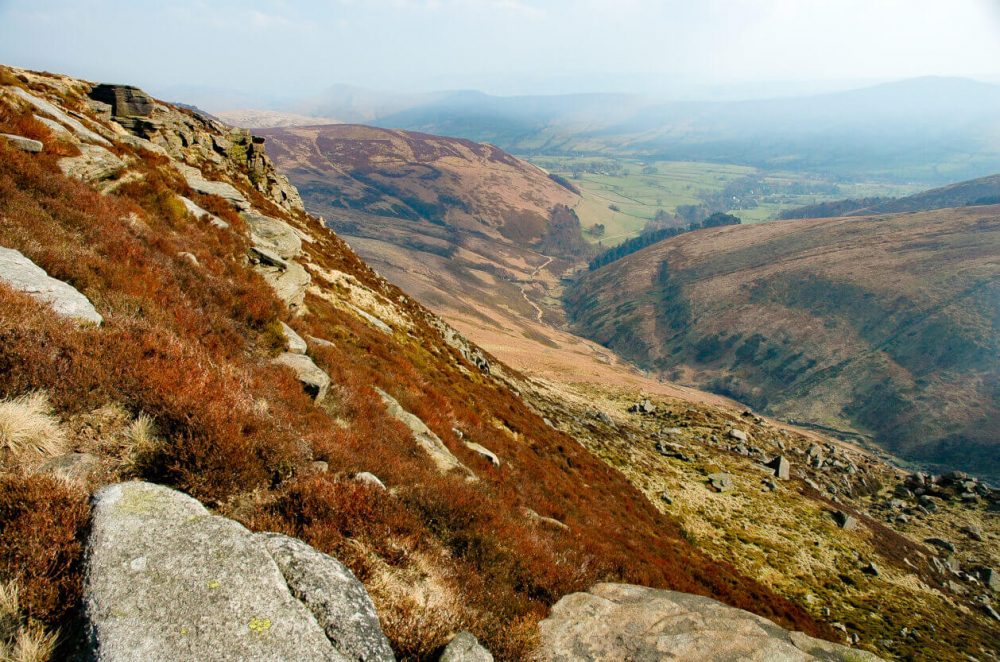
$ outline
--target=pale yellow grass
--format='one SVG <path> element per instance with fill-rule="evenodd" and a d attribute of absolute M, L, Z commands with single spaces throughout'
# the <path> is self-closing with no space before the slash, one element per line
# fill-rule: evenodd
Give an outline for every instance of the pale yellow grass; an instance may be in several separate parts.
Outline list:
<path fill-rule="evenodd" d="M 25 466 L 66 452 L 67 443 L 65 434 L 57 419 L 52 415 L 47 395 L 42 392 L 33 392 L 12 399 L 0 400 L 0 469 L 11 469 Z"/>
<path fill-rule="evenodd" d="M 27 620 L 21 613 L 17 586 L 13 583 L 0 583 L 0 662 L 44 662 L 51 659 L 57 637 L 52 633 L 47 633 L 38 625 Z"/>

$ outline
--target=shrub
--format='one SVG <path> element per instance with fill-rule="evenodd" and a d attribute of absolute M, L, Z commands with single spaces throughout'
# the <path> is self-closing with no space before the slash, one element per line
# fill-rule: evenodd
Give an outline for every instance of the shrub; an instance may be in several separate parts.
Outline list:
<path fill-rule="evenodd" d="M 56 624 L 79 602 L 81 579 L 78 569 L 82 554 L 81 533 L 90 513 L 84 491 L 54 477 L 43 475 L 0 474 L 0 576 L 12 579 L 19 585 L 19 601 L 23 612 L 29 617 L 47 624 Z"/>

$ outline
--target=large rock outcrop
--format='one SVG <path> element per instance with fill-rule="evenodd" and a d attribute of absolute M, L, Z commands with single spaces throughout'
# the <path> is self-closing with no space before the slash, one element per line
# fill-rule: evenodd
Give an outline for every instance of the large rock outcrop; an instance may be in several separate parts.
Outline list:
<path fill-rule="evenodd" d="M 590 662 L 629 660 L 636 662 L 653 662 L 664 660 L 791 662 L 827 661 L 878 662 L 881 658 L 862 650 L 853 649 L 785 630 L 767 619 L 701 596 L 623 584 L 598 584 L 586 592 L 564 596 L 553 608 L 549 617 L 541 623 L 541 658 L 555 662 L 585 661 Z"/>
<path fill-rule="evenodd" d="M 165 487 L 137 482 L 112 485 L 95 494 L 92 527 L 87 548 L 84 602 L 89 654 L 96 661 L 168 660 L 177 661 L 283 660 L 340 662 L 350 660 L 393 660 L 392 654 L 364 588 L 342 564 L 294 539 L 270 534 L 254 534 L 232 520 L 210 514 L 197 500 Z"/>
<path fill-rule="evenodd" d="M 137 87 L 127 85 L 105 84 L 98 84 L 91 89 L 90 98 L 111 106 L 111 114 L 115 117 L 149 116 L 153 111 L 154 99 Z"/>
<path fill-rule="evenodd" d="M 70 285 L 62 281 L 52 278 L 40 267 L 16 250 L 0 247 L 0 281 L 14 289 L 30 294 L 33 298 L 48 304 L 60 315 L 88 323 L 101 324 L 103 319 L 86 296 Z"/>

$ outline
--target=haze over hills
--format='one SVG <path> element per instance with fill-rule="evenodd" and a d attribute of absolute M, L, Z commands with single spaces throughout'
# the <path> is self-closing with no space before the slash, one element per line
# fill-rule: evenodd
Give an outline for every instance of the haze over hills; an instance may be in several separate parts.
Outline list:
<path fill-rule="evenodd" d="M 895 181 L 918 181 L 933 185 L 981 176 L 1000 170 L 1000 86 L 961 78 L 924 77 L 847 91 L 811 96 L 728 102 L 665 102 L 637 95 L 601 94 L 499 97 L 472 91 L 445 92 L 416 95 L 385 95 L 349 87 L 333 87 L 324 95 L 296 105 L 297 111 L 378 125 L 486 141 L 518 154 L 612 154 L 681 160 L 700 160 L 807 171 L 852 178 L 872 177 Z"/>
<path fill-rule="evenodd" d="M 999 478 L 1000 439 L 995 434 L 1000 413 L 1000 208 L 996 205 L 859 219 L 823 219 L 704 230 L 665 240 L 584 276 L 565 297 L 569 315 L 581 333 L 669 377 L 722 392 L 781 417 L 867 433 L 903 458 L 984 472 Z"/>
<path fill-rule="evenodd" d="M 230 125 L 242 128 L 252 129 L 260 128 L 298 126 L 341 123 L 337 119 L 326 117 L 316 117 L 295 113 L 271 110 L 261 110 L 248 109 L 244 110 L 226 110 L 213 115 Z"/>

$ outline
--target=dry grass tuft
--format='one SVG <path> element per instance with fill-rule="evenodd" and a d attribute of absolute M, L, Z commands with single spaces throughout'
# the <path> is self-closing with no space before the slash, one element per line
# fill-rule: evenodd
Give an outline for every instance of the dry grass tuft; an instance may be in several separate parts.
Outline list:
<path fill-rule="evenodd" d="M 0 662 L 45 662 L 52 658 L 56 642 L 56 635 L 45 631 L 40 625 L 24 617 L 21 611 L 18 587 L 14 582 L 0 584 Z"/>
<path fill-rule="evenodd" d="M 125 436 L 129 443 L 124 466 L 126 471 L 140 473 L 162 449 L 163 440 L 158 436 L 153 418 L 143 412 L 138 415 L 134 420 L 129 423 L 125 430 Z"/>
<path fill-rule="evenodd" d="M 62 454 L 67 450 L 66 436 L 59 423 L 51 414 L 51 409 L 47 394 L 39 390 L 14 398 L 0 401 L 0 468 L 8 469 L 29 464 Z"/>

